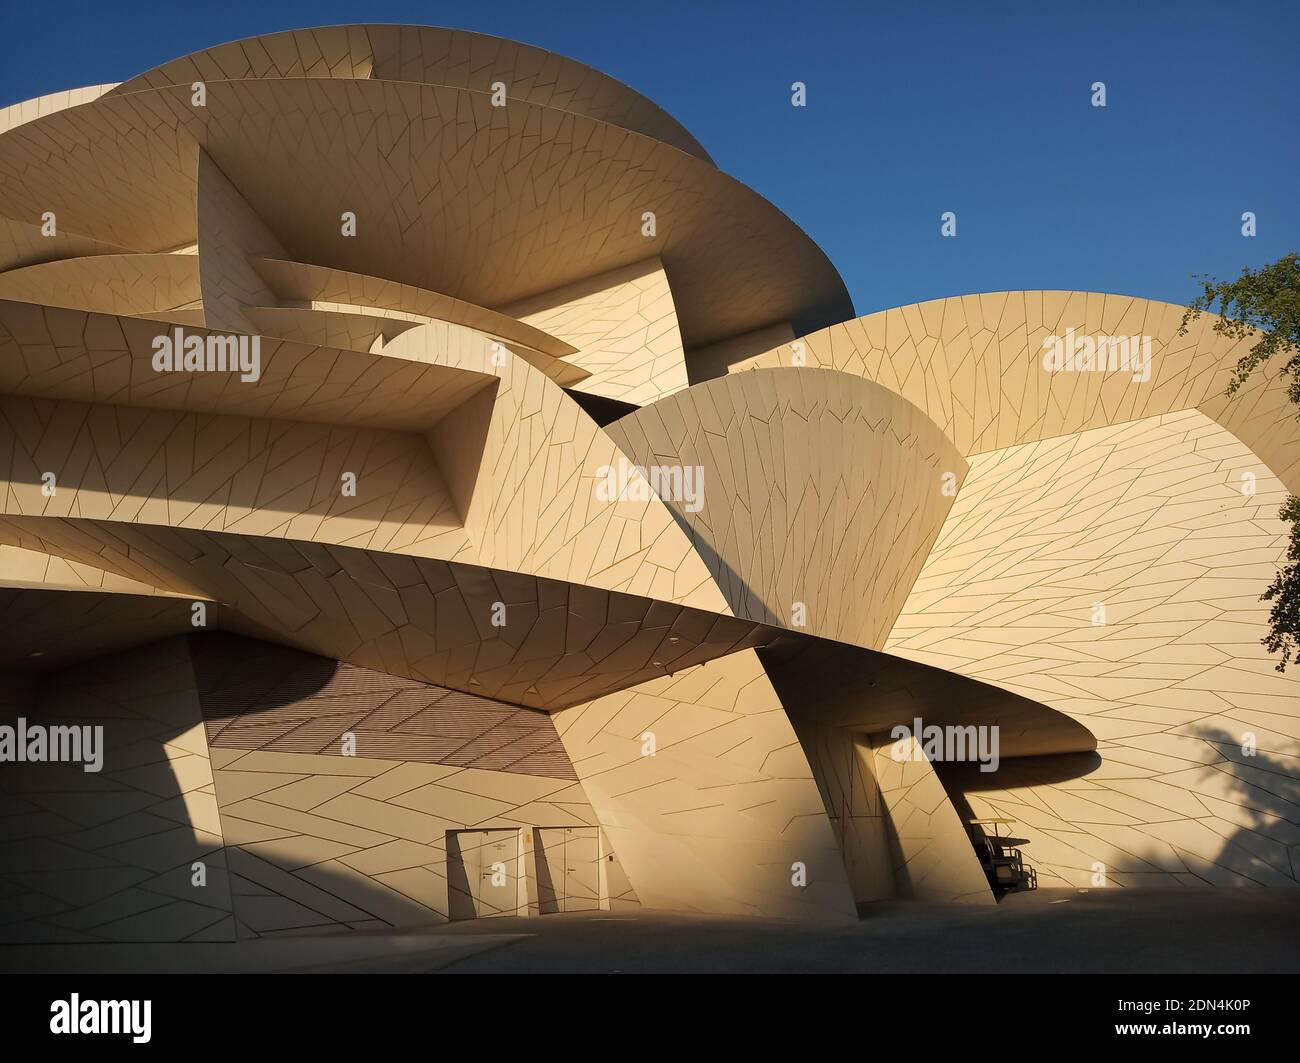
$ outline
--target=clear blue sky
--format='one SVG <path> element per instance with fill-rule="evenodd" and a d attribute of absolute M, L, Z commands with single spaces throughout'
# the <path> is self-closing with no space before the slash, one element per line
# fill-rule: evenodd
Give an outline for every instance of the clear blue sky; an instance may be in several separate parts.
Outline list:
<path fill-rule="evenodd" d="M 565 2 L 561 0 L 460 0 L 456 3 L 361 0 L 70 3 L 4 0 L 0 52 L 0 105 L 70 87 L 124 79 L 160 62 L 223 41 L 287 28 L 353 22 L 403 22 L 462 27 L 517 39 L 576 58 L 629 84 L 674 114 L 705 146 L 722 168 L 769 198 L 820 244 L 844 276 L 859 313 L 944 295 L 1021 288 L 1089 289 L 1186 302 L 1195 292 L 1191 272 L 1231 276 L 1300 248 L 1300 116 L 1297 87 L 1300 4 L 1297 0 L 1165 3 L 851 2 Z M 808 85 L 808 108 L 790 107 L 790 84 L 798 79 Z M 1259 236 L 1240 236 L 1240 215 L 1250 209 L 1258 216 Z M 940 213 L 957 213 L 958 237 L 939 237 Z M 1108 107 L 1090 107 L 1092 82 L 1106 82 Z"/>

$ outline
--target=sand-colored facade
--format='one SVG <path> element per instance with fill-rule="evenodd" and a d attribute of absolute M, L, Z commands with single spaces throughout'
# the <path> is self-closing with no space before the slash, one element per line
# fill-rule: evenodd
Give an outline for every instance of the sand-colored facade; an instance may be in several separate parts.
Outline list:
<path fill-rule="evenodd" d="M 636 907 L 851 922 L 869 901 L 901 897 L 995 904 L 969 832 L 970 820 L 1007 820 L 1043 885 L 1296 886 L 1300 878 L 1300 686 L 1261 649 L 1268 609 L 1258 597 L 1286 555 L 1279 503 L 1300 487 L 1300 421 L 1271 369 L 1228 399 L 1224 388 L 1250 340 L 1225 340 L 1203 318 L 1179 336 L 1180 308 L 1126 296 L 1044 291 L 962 295 L 856 318 L 843 281 L 821 250 L 774 206 L 723 172 L 681 124 L 631 89 L 574 61 L 495 37 L 422 27 L 354 26 L 292 31 L 219 46 L 110 85 L 59 93 L 0 110 L 0 728 L 0 923 L 0 941 L 204 941 Z M 997 770 L 932 754 L 893 730 L 916 722 L 997 734 Z M 98 765 L 50 760 L 30 736 L 60 726 L 102 734 Z M 1054 338 L 1100 342 L 1100 364 L 1052 364 Z"/>

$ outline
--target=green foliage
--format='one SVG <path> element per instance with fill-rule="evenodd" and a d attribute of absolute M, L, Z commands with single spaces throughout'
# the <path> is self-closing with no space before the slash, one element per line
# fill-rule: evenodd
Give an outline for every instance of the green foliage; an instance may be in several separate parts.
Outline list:
<path fill-rule="evenodd" d="M 1300 255 L 1293 252 L 1255 272 L 1244 268 L 1239 279 L 1225 283 L 1200 275 L 1203 293 L 1190 303 L 1183 316 L 1179 335 L 1186 335 L 1189 323 L 1218 304 L 1220 316 L 1213 325 L 1215 333 L 1237 339 L 1259 336 L 1258 340 L 1237 363 L 1227 394 L 1234 394 L 1258 367 L 1280 351 L 1287 359 L 1281 367 L 1282 374 L 1291 377 L 1287 392 L 1292 402 L 1300 406 Z M 1292 525 L 1286 563 L 1261 599 L 1272 602 L 1269 634 L 1261 641 L 1271 653 L 1282 653 L 1276 669 L 1282 672 L 1293 658 L 1300 661 L 1300 498 L 1289 496 L 1278 516 Z"/>
<path fill-rule="evenodd" d="M 1273 603 L 1270 613 L 1270 633 L 1261 641 L 1270 652 L 1283 654 L 1276 670 L 1283 671 L 1293 656 L 1300 656 L 1300 565 L 1300 498 L 1290 496 L 1279 514 L 1280 518 L 1293 522 L 1287 557 L 1288 564 L 1280 570 L 1262 599 Z"/>
<path fill-rule="evenodd" d="M 1186 307 L 1179 334 L 1187 334 L 1189 323 L 1218 304 L 1220 317 L 1212 328 L 1217 334 L 1241 340 L 1257 332 L 1261 338 L 1238 362 L 1227 393 L 1234 394 L 1256 368 L 1280 351 L 1290 355 L 1281 372 L 1292 377 L 1288 392 L 1291 401 L 1300 406 L 1300 254 L 1293 252 L 1255 272 L 1247 268 L 1237 280 L 1224 283 L 1198 274 L 1204 292 Z"/>

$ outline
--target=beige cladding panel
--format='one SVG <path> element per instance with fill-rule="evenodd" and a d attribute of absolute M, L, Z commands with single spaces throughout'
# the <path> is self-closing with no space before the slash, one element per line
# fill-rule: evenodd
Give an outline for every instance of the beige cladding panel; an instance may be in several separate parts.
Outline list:
<path fill-rule="evenodd" d="M 994 904 L 994 897 L 965 829 L 938 776 L 915 738 L 892 742 L 887 735 L 874 743 L 871 753 L 880 799 L 886 811 L 886 834 L 892 855 L 896 887 L 900 895 L 922 900 L 975 904 Z"/>
<path fill-rule="evenodd" d="M 1297 683 L 1259 645 L 1269 626 L 1263 591 L 1287 555 L 1279 504 L 1300 486 L 1300 425 L 1276 364 L 1226 398 L 1232 368 L 1254 340 L 1219 337 L 1207 315 L 1179 337 L 1180 306 L 1102 293 L 1021 291 L 942 298 L 856 318 L 841 278 L 816 244 L 766 200 L 718 170 L 689 132 L 638 93 L 570 59 L 464 30 L 346 25 L 284 32 L 208 48 L 113 85 L 61 93 L 0 110 L 0 596 L 11 631 L 0 647 L 0 702 L 8 720 L 25 713 L 104 722 L 112 760 L 101 775 L 36 764 L 0 776 L 0 939 L 35 941 L 199 941 L 636 908 L 852 922 L 858 905 L 898 897 L 985 905 L 994 900 L 963 819 L 1010 819 L 1043 886 L 1294 885 L 1300 878 Z M 997 729 L 1003 756 L 996 772 L 897 753 L 889 729 L 912 720 Z M 1151 363 L 1049 373 L 1042 358 L 1055 338 L 1147 338 Z M 258 351 L 257 373 L 154 367 L 160 341 Z"/>
<path fill-rule="evenodd" d="M 163 85 L 190 85 L 196 80 L 307 77 L 358 78 L 428 83 L 491 92 L 494 79 L 508 78 L 508 97 L 589 116 L 654 137 L 708 161 L 707 152 L 674 120 L 651 101 L 612 78 L 571 59 L 524 44 L 469 31 L 425 26 L 385 25 L 345 25 L 291 30 L 218 45 L 162 65 L 119 85 L 77 90 L 69 100 L 58 94 L 25 104 L 22 120 L 111 91 L 122 93 Z"/>
<path fill-rule="evenodd" d="M 687 388 L 689 382 L 669 279 L 659 259 L 650 259 L 505 308 L 505 312 L 535 327 L 547 330 L 577 349 L 567 360 L 592 374 L 574 386 L 576 390 L 643 406 Z"/>
<path fill-rule="evenodd" d="M 658 255 L 670 264 L 679 328 L 685 341 L 696 346 L 788 319 L 822 324 L 852 313 L 843 283 L 820 249 L 767 201 L 702 160 L 625 128 L 524 101 L 494 108 L 488 93 L 418 83 L 321 78 L 208 81 L 206 104 L 193 107 L 189 85 L 111 94 L 67 111 L 57 112 L 0 135 L 0 216 L 22 220 L 53 204 L 69 233 L 141 251 L 167 251 L 195 241 L 205 214 L 199 158 L 208 156 L 281 243 L 294 258 L 396 280 L 487 307 L 511 303 Z M 99 145 L 129 129 L 138 132 L 140 166 L 102 152 Z M 338 137 L 304 137 L 301 129 L 319 124 L 345 131 Z M 355 236 L 343 235 L 340 222 L 347 210 L 359 218 Z M 375 117 L 397 111 L 411 120 L 391 126 Z M 652 239 L 641 234 L 647 211 L 658 219 Z M 499 210 L 503 198 L 529 205 L 524 211 Z M 67 145 L 61 154 L 42 150 L 51 137 Z M 303 184 L 304 168 L 316 178 Z"/>
<path fill-rule="evenodd" d="M 1300 815 L 1291 784 L 1300 755 L 1300 685 L 1260 645 L 1270 605 L 1258 599 L 1286 555 L 1286 527 L 1275 514 L 1288 492 L 1257 455 L 1203 413 L 1190 410 L 974 456 L 970 474 L 887 644 L 889 652 L 980 679 L 1041 702 L 1084 723 L 1098 738 L 1097 754 L 1054 760 L 1006 762 L 991 776 L 958 775 L 976 815 L 1013 819 L 1044 885 L 1295 884 Z"/>
<path fill-rule="evenodd" d="M 642 904 L 646 907 L 837 921 L 854 919 L 854 901 L 831 826 L 803 750 L 755 654 L 745 652 L 558 712 L 556 728 L 602 827 L 616 850 Z"/>
<path fill-rule="evenodd" d="M 1203 315 L 1179 337 L 1183 307 L 1126 296 L 1088 292 L 1028 291 L 987 293 L 947 298 L 896 308 L 837 324 L 730 365 L 726 371 L 734 373 L 751 367 L 791 365 L 797 351 L 806 366 L 832 368 L 878 382 L 915 404 L 948 434 L 964 456 L 1198 407 L 1239 435 L 1292 490 L 1300 489 L 1300 425 L 1286 399 L 1286 389 L 1277 366 L 1264 366 L 1233 399 L 1223 397 L 1236 364 L 1254 342 L 1253 338 L 1231 339 L 1213 332 L 1214 315 Z M 1052 338 L 1080 340 L 1099 337 L 1150 338 L 1150 379 L 1140 362 L 1103 371 L 1046 371 L 1043 359 Z"/>
<path fill-rule="evenodd" d="M 0 467 L 8 514 L 60 517 L 76 514 L 80 519 L 224 531 L 249 536 L 300 539 L 431 556 L 454 557 L 466 544 L 457 514 L 424 440 L 418 435 L 231 417 L 206 417 L 167 411 L 0 398 L 0 453 L 9 457 Z M 54 493 L 45 490 L 44 473 L 54 474 Z"/>
<path fill-rule="evenodd" d="M 7 828 L 0 854 L 0 887 L 7 899 L 0 940 L 13 942 L 224 941 L 270 935 L 430 924 L 457 917 L 457 884 L 472 864 L 476 885 L 469 897 L 474 915 L 523 914 L 538 907 L 538 885 L 532 868 L 532 838 L 538 826 L 574 839 L 565 911 L 636 906 L 636 895 L 623 877 L 600 875 L 597 859 L 617 867 L 582 789 L 573 781 L 469 766 L 367 757 L 372 736 L 361 727 L 361 756 L 319 755 L 241 748 L 205 741 L 203 717 L 231 699 L 256 711 L 243 689 L 212 688 L 213 676 L 196 680 L 194 664 L 209 658 L 209 634 L 165 641 L 54 673 L 6 700 L 5 724 L 19 717 L 103 727 L 103 772 L 83 773 L 80 764 L 12 764 L 0 779 Z M 312 698 L 328 703 L 357 687 L 357 676 L 344 672 Z M 374 690 L 385 681 L 397 697 L 411 685 L 377 674 L 366 680 L 370 704 L 385 708 Z"/>
<path fill-rule="evenodd" d="M 115 315 L 151 315 L 201 307 L 198 265 L 196 256 L 173 254 L 103 255 L 61 259 L 0 273 L 0 299 L 15 300 Z"/>
<path fill-rule="evenodd" d="M 752 622 L 633 595 L 459 563 L 297 540 L 74 518 L 0 517 L 0 543 L 43 552 L 215 603 L 216 622 L 223 630 L 280 641 L 305 651 L 534 708 L 553 710 L 770 641 L 775 633 Z M 493 623 L 504 604 L 507 623 Z"/>
<path fill-rule="evenodd" d="M 942 432 L 915 407 L 883 388 L 847 374 L 788 368 L 758 370 L 703 383 L 614 422 L 606 430 L 639 465 L 678 474 L 684 489 L 668 503 L 691 537 L 736 615 L 867 647 L 882 646 L 944 519 L 965 471 L 965 463 Z M 696 480 L 694 493 L 685 491 L 688 470 Z"/>
<path fill-rule="evenodd" d="M 429 433 L 430 445 L 447 478 L 480 563 L 634 593 L 723 613 L 730 611 L 709 572 L 665 504 L 652 496 L 630 500 L 602 492 L 608 470 L 630 464 L 620 448 L 565 392 L 520 357 L 506 356 L 493 369 L 500 380 L 492 396 L 480 396 L 447 415 Z M 418 328 L 396 338 L 384 351 L 393 358 L 437 359 L 436 334 Z"/>
<path fill-rule="evenodd" d="M 496 915 L 526 915 L 546 892 L 533 867 L 533 834 L 538 826 L 595 830 L 596 818 L 580 786 L 568 781 L 450 766 L 365 758 L 213 749 L 217 787 L 227 828 L 240 930 L 254 936 L 344 927 L 409 926 Z"/>
<path fill-rule="evenodd" d="M 5 707 L 1 724 L 14 727 L 20 716 L 37 726 L 102 728 L 99 771 L 85 771 L 80 762 L 6 763 L 0 774 L 0 801 L 5 829 L 0 849 L 0 942 L 85 942 L 232 941 L 235 937 L 233 898 L 219 807 L 201 715 L 183 640 L 173 639 L 133 651 L 104 657 L 58 672 L 32 688 L 30 696 Z"/>
<path fill-rule="evenodd" d="M 194 322 L 111 315 L 0 299 L 0 393 L 165 410 L 179 410 L 422 432 L 473 395 L 495 385 L 489 362 L 491 340 L 467 329 L 441 323 L 424 324 L 410 331 L 433 334 L 426 342 L 438 350 L 438 358 L 365 353 L 204 328 Z M 203 344 L 203 371 L 186 371 L 183 358 L 166 371 L 155 368 L 155 356 L 191 346 L 197 340 Z M 242 360 L 234 369 L 230 355 L 243 351 Z M 212 349 L 212 365 L 224 369 L 208 371 L 208 348 Z"/>

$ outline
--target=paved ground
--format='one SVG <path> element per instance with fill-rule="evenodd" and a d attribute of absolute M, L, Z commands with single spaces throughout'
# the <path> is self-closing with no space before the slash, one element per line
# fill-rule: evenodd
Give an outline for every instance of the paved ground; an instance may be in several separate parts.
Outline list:
<path fill-rule="evenodd" d="M 369 931 L 332 935 L 279 937 L 232 943 L 159 944 L 149 943 L 78 945 L 0 945 L 0 972 L 43 974 L 76 973 L 99 974 L 134 973 L 240 973 L 346 971 L 435 971 L 468 956 L 523 939 L 520 935 L 495 933 L 490 926 L 473 935 L 446 935 L 444 927 L 380 933 Z"/>
<path fill-rule="evenodd" d="M 601 919 L 555 916 L 534 920 L 491 920 L 494 932 L 522 932 L 529 936 L 508 946 L 459 960 L 445 969 L 452 972 L 880 972 L 1209 972 L 1300 971 L 1300 890 L 1044 890 L 1007 897 L 997 908 L 940 906 L 898 901 L 870 906 L 858 926 L 821 927 L 778 921 L 653 913 L 613 913 Z M 449 937 L 482 932 L 478 924 L 457 924 L 447 929 Z"/>
<path fill-rule="evenodd" d="M 410 931 L 276 939 L 225 945 L 0 946 L 0 969 L 27 971 L 367 971 L 475 973 L 510 972 L 877 972 L 1300 972 L 1300 890 L 1046 890 L 1010 896 L 997 907 L 958 907 L 899 902 L 871 905 L 857 925 L 813 926 L 776 920 L 636 911 L 527 919 L 490 919 Z"/>

